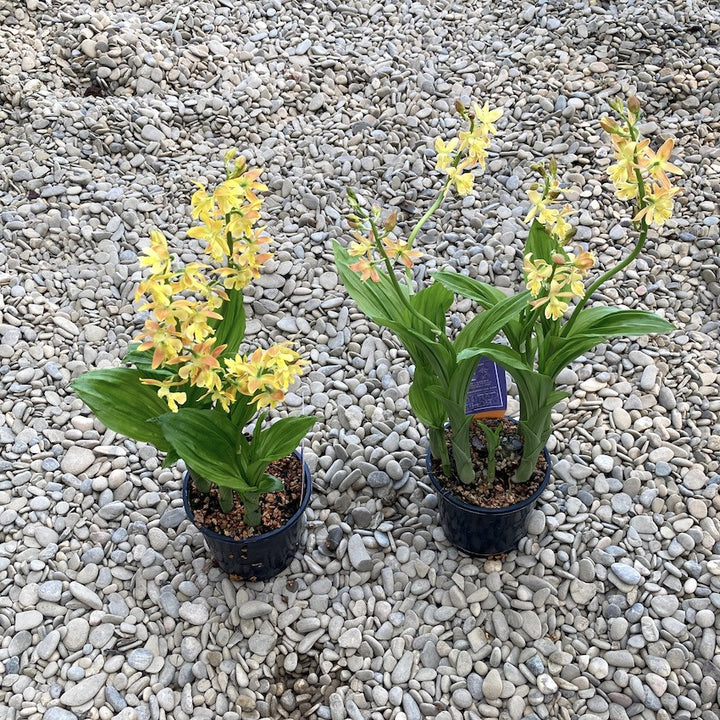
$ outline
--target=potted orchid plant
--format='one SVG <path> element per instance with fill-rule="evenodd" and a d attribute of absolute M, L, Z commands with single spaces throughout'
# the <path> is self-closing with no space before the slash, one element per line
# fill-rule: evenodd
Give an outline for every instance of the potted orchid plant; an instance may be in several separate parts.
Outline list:
<path fill-rule="evenodd" d="M 434 203 L 412 230 L 406 242 L 394 238 L 395 216 L 382 224 L 379 209 L 364 210 L 351 193 L 351 225 L 363 231 L 347 251 L 336 243 L 335 256 L 344 284 L 359 307 L 377 323 L 391 328 L 403 342 L 416 368 L 409 401 L 418 419 L 429 428 L 428 471 L 440 501 L 440 518 L 448 538 L 460 548 L 475 554 L 493 554 L 511 549 L 522 536 L 528 513 L 550 479 L 549 456 L 544 447 L 552 430 L 551 411 L 568 394 L 556 388 L 559 371 L 596 345 L 614 336 L 631 336 L 672 331 L 673 325 L 651 312 L 589 305 L 595 292 L 635 259 L 644 248 L 650 225 L 661 225 L 671 216 L 676 189 L 668 177 L 681 171 L 669 161 L 674 142 L 668 139 L 656 153 L 639 134 L 640 103 L 632 97 L 626 106 L 614 103 L 620 122 L 605 118 L 601 126 L 611 134 L 616 162 L 608 169 L 619 198 L 634 203 L 633 225 L 638 235 L 634 246 L 623 261 L 587 284 L 595 259 L 590 250 L 572 245 L 575 230 L 570 222 L 571 207 L 559 204 L 561 189 L 555 164 L 539 167 L 541 182 L 530 189 L 531 208 L 526 218 L 530 228 L 523 255 L 524 289 L 510 295 L 484 282 L 446 270 L 433 273 L 433 284 L 416 292 L 409 266 L 420 254 L 413 244 L 423 224 L 433 215 L 451 189 L 464 196 L 473 190 L 472 168 L 483 167 L 490 139 L 502 111 L 476 105 L 470 113 L 460 103 L 455 107 L 470 125 L 451 140 L 436 139 L 437 166 L 446 177 Z M 511 374 L 518 388 L 521 414 L 516 426 L 506 420 L 481 422 L 465 413 L 464 396 L 479 358 L 491 358 Z M 445 329 L 445 315 L 456 293 L 475 301 L 483 310 L 452 338 Z M 399 259 L 407 268 L 399 277 L 392 262 Z M 494 339 L 501 332 L 502 343 Z"/>
<path fill-rule="evenodd" d="M 289 562 L 298 546 L 302 517 L 311 493 L 310 473 L 296 449 L 316 420 L 310 416 L 282 417 L 270 425 L 267 412 L 279 404 L 305 363 L 286 342 L 241 353 L 246 323 L 242 290 L 259 275 L 262 265 L 272 256 L 263 249 L 269 240 L 256 225 L 263 200 L 257 194 L 267 189 L 259 180 L 260 170 L 247 168 L 244 159 L 235 160 L 233 150 L 225 156 L 226 179 L 210 194 L 202 184 L 192 197 L 192 216 L 201 222 L 186 233 L 202 242 L 208 262 L 177 263 L 163 234 L 155 229 L 139 263 L 149 271 L 137 289 L 136 301 L 145 299 L 139 310 L 145 313 L 144 327 L 124 358 L 125 367 L 91 370 L 72 382 L 74 390 L 108 428 L 139 441 L 150 442 L 166 454 L 166 466 L 182 458 L 188 468 L 183 487 L 184 505 L 191 520 L 199 527 L 220 566 L 231 574 L 246 578 L 264 579 L 280 572 Z"/>

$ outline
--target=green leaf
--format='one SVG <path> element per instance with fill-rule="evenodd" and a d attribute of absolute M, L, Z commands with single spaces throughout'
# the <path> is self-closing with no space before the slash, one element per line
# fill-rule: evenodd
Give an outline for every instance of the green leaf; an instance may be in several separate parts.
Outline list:
<path fill-rule="evenodd" d="M 566 367 L 572 362 L 589 350 L 606 340 L 606 336 L 596 334 L 590 335 L 576 335 L 573 333 L 572 337 L 565 338 L 565 342 L 561 345 L 559 349 L 544 360 L 539 367 L 540 372 L 550 377 L 555 378 Z"/>
<path fill-rule="evenodd" d="M 542 224 L 536 218 L 531 226 L 525 248 L 525 254 L 532 253 L 533 260 L 542 259 L 550 263 L 553 255 L 557 247 L 557 243 L 546 231 Z"/>
<path fill-rule="evenodd" d="M 413 412 L 419 421 L 429 428 L 443 428 L 447 418 L 443 405 L 430 394 L 429 387 L 437 382 L 436 378 L 428 373 L 423 372 L 420 367 L 416 365 L 414 378 L 409 391 L 409 399 Z"/>
<path fill-rule="evenodd" d="M 255 459 L 269 462 L 287 457 L 296 449 L 301 441 L 317 421 L 315 416 L 297 416 L 281 418 L 268 428 L 260 431 L 255 441 L 252 454 Z"/>
<path fill-rule="evenodd" d="M 441 283 L 448 289 L 481 305 L 486 312 L 494 308 L 497 304 L 506 302 L 509 297 L 516 298 L 520 296 L 524 296 L 529 299 L 529 296 L 522 293 L 520 295 L 508 296 L 500 290 L 488 284 L 454 272 L 444 271 L 433 272 L 433 278 Z M 512 312 L 501 327 L 509 342 L 514 348 L 518 348 L 522 329 Z M 476 327 L 481 321 L 482 314 L 475 317 L 461 332 L 456 341 L 460 340 L 461 344 L 460 349 L 482 342 L 479 337 L 475 337 Z M 462 334 L 468 338 L 459 339 Z M 524 308 L 520 307 L 516 310 L 519 312 Z"/>
<path fill-rule="evenodd" d="M 439 329 L 445 328 L 446 324 L 446 314 L 454 299 L 454 294 L 440 283 L 433 282 L 433 284 L 417 293 L 409 297 L 412 307 Z"/>
<path fill-rule="evenodd" d="M 218 312 L 222 315 L 223 320 L 217 321 L 215 346 L 226 344 L 227 346 L 220 357 L 234 357 L 237 353 L 238 349 L 244 338 L 246 326 L 246 317 L 243 302 L 243 295 L 241 290 L 228 290 L 228 299 L 224 301 Z"/>
<path fill-rule="evenodd" d="M 497 343 L 491 343 L 486 345 L 465 349 L 458 354 L 458 360 L 461 361 L 482 356 L 486 356 L 503 367 L 510 372 L 514 369 L 532 372 L 532 367 L 527 364 L 520 354 L 511 348 Z"/>
<path fill-rule="evenodd" d="M 335 262 L 344 285 L 346 289 L 360 310 L 377 324 L 388 326 L 387 313 L 397 309 L 401 305 L 401 301 L 398 297 L 396 288 L 386 273 L 378 270 L 379 282 L 361 280 L 359 274 L 349 269 L 349 265 L 355 261 L 339 243 L 335 242 L 334 247 Z M 404 286 L 400 284 L 401 291 Z"/>
<path fill-rule="evenodd" d="M 172 447 L 159 425 L 150 421 L 168 412 L 168 406 L 157 394 L 156 387 L 141 384 L 140 379 L 146 375 L 139 370 L 128 368 L 96 369 L 84 374 L 71 383 L 73 389 L 105 426 L 120 434 L 138 441 L 152 443 L 159 451 L 170 452 Z"/>
<path fill-rule="evenodd" d="M 485 309 L 489 309 L 507 296 L 503 292 L 491 285 L 458 273 L 449 271 L 442 270 L 432 273 L 433 279 L 439 282 L 450 291 L 472 300 L 479 304 Z"/>
<path fill-rule="evenodd" d="M 410 327 L 405 327 L 391 322 L 388 327 L 393 330 L 408 351 L 416 367 L 421 367 L 432 373 L 441 384 L 447 384 L 449 380 L 456 361 L 455 348 L 442 336 L 445 341 L 429 337 Z"/>
<path fill-rule="evenodd" d="M 247 396 L 238 393 L 230 411 L 230 419 L 232 423 L 238 430 L 242 430 L 250 421 L 255 413 L 256 407 Z"/>
<path fill-rule="evenodd" d="M 269 492 L 282 491 L 284 488 L 283 482 L 274 476 L 266 473 L 261 479 L 258 486 L 260 491 L 264 493 Z"/>
<path fill-rule="evenodd" d="M 504 297 L 487 310 L 478 315 L 464 328 L 459 332 L 454 345 L 459 351 L 477 344 L 484 344 L 492 341 L 496 334 L 513 321 L 522 310 L 527 306 L 530 296 L 529 292 L 525 291 L 518 294 Z"/>
<path fill-rule="evenodd" d="M 572 337 L 576 335 L 600 335 L 606 338 L 620 336 L 636 336 L 653 333 L 663 333 L 670 332 L 675 329 L 671 323 L 652 312 L 600 306 L 596 307 L 586 308 L 579 313 L 574 324 L 567 333 L 564 329 L 563 334 L 567 337 Z"/>
<path fill-rule="evenodd" d="M 222 487 L 226 487 L 245 492 L 254 490 L 242 476 L 236 450 L 238 431 L 224 414 L 214 410 L 182 408 L 175 413 L 166 413 L 157 419 L 164 433 L 179 455 L 194 472 Z"/>

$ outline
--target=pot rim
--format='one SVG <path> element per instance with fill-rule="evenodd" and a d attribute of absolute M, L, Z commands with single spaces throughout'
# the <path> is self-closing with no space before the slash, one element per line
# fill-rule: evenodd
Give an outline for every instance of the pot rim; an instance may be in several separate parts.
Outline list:
<path fill-rule="evenodd" d="M 240 540 L 235 539 L 218 533 L 197 523 L 193 512 L 190 506 L 188 488 L 190 476 L 189 472 L 184 473 L 182 493 L 184 507 L 187 516 L 193 525 L 204 535 L 210 539 L 226 543 L 234 543 L 238 545 L 249 545 L 270 539 L 284 532 L 295 525 L 303 515 L 308 506 L 312 492 L 312 480 L 309 468 L 304 459 L 304 453 L 302 449 L 300 451 L 294 450 L 292 454 L 302 462 L 302 494 L 299 508 L 285 524 L 268 532 Z"/>
<path fill-rule="evenodd" d="M 536 500 L 546 488 L 549 483 L 552 467 L 552 463 L 548 448 L 544 447 L 543 452 L 547 465 L 545 475 L 539 486 L 533 494 L 517 503 L 499 508 L 493 508 L 470 504 L 458 498 L 440 484 L 431 467 L 432 456 L 429 448 L 426 455 L 426 469 L 431 482 L 436 491 L 447 501 L 467 512 L 481 515 L 498 515 L 510 514 L 522 509 Z M 506 418 L 515 422 L 514 418 Z"/>

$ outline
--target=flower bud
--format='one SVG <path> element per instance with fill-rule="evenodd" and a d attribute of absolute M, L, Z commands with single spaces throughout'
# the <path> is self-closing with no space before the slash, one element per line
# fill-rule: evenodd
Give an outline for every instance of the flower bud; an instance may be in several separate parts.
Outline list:
<path fill-rule="evenodd" d="M 560 266 L 565 264 L 566 262 L 566 258 L 563 254 L 559 253 L 554 253 L 551 259 L 553 264 L 556 265 Z"/>
<path fill-rule="evenodd" d="M 459 99 L 455 101 L 455 109 L 464 119 L 467 118 L 467 111 L 463 103 L 462 103 Z"/>
<path fill-rule="evenodd" d="M 637 97 L 633 95 L 628 99 L 627 104 L 628 111 L 636 115 L 640 114 L 641 106 L 640 101 Z"/>
<path fill-rule="evenodd" d="M 557 162 L 555 158 L 552 158 L 549 163 L 549 172 L 552 177 L 556 176 L 557 172 Z"/>
<path fill-rule="evenodd" d="M 359 202 L 357 196 L 355 192 L 352 188 L 348 187 L 346 189 L 346 193 L 348 201 L 352 208 L 360 214 Z"/>
<path fill-rule="evenodd" d="M 618 133 L 620 129 L 616 121 L 606 116 L 600 119 L 600 124 L 602 129 L 611 134 L 615 134 Z"/>
<path fill-rule="evenodd" d="M 385 228 L 386 232 L 391 232 L 395 227 L 397 223 L 397 218 L 398 216 L 397 211 L 393 211 L 387 219 L 385 223 Z"/>

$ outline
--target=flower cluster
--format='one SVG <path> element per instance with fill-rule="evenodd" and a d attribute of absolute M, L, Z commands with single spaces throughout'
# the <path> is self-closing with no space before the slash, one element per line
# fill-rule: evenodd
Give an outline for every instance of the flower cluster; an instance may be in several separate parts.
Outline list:
<path fill-rule="evenodd" d="M 563 316 L 567 310 L 572 299 L 583 297 L 585 289 L 583 280 L 594 263 L 594 258 L 591 252 L 581 251 L 575 256 L 562 251 L 557 251 L 553 255 L 550 263 L 540 258 L 533 260 L 532 253 L 525 254 L 523 267 L 526 279 L 526 285 L 535 300 L 529 304 L 536 309 L 544 306 L 545 318 L 556 320 Z"/>
<path fill-rule="evenodd" d="M 200 219 L 201 224 L 190 229 L 187 235 L 204 241 L 206 254 L 220 266 L 193 262 L 175 270 L 166 239 L 158 230 L 152 231 L 150 247 L 144 250 L 139 265 L 149 268 L 150 274 L 138 287 L 136 299 L 146 298 L 140 309 L 149 313 L 139 337 L 138 352 L 152 351 L 151 367 L 162 377 L 145 377 L 141 383 L 158 387 L 158 396 L 164 399 L 173 413 L 187 401 L 189 386 L 206 391 L 202 397 L 220 403 L 226 411 L 236 401 L 238 393 L 250 398 L 257 408 L 277 405 L 304 364 L 297 353 L 283 344 L 257 350 L 248 356 L 224 357 L 226 345 L 218 342 L 216 336 L 218 324 L 224 319 L 219 311 L 228 300 L 228 292 L 240 291 L 259 275 L 261 266 L 273 256 L 260 248 L 268 239 L 254 226 L 262 204 L 256 193 L 267 189 L 258 180 L 260 169 L 247 170 L 242 160 L 229 167 L 234 158 L 232 152 L 226 155 L 227 178 L 210 195 L 202 184 L 192 197 L 192 217 Z"/>
<path fill-rule="evenodd" d="M 219 399 L 221 403 L 226 409 L 235 401 L 237 393 L 254 399 L 257 407 L 274 407 L 284 399 L 284 395 L 305 363 L 294 350 L 288 347 L 286 342 L 272 346 L 266 350 L 258 348 L 252 354 L 244 356 L 240 355 L 233 359 L 225 360 L 225 385 Z"/>
<path fill-rule="evenodd" d="M 445 173 L 447 177 L 447 184 L 452 184 L 460 196 L 468 195 L 473 191 L 474 177 L 470 170 L 478 166 L 484 171 L 491 135 L 498 133 L 494 123 L 502 116 L 502 109 L 490 109 L 486 102 L 482 108 L 478 103 L 474 103 L 472 113 L 468 111 L 459 103 L 455 106 L 463 117 L 469 119 L 470 125 L 469 129 L 458 133 L 458 137 L 453 138 L 446 143 L 442 138 L 436 138 L 435 149 L 437 153 L 436 169 Z"/>
<path fill-rule="evenodd" d="M 397 220 L 397 215 L 394 211 L 386 220 L 384 224 L 380 224 L 381 212 L 379 207 L 373 207 L 370 213 L 365 213 L 360 207 L 355 196 L 350 196 L 356 215 L 351 217 L 351 222 L 356 229 L 354 233 L 355 240 L 351 244 L 348 250 L 350 256 L 359 258 L 357 262 L 351 265 L 350 269 L 360 274 L 363 281 L 370 279 L 374 282 L 379 282 L 380 278 L 376 265 L 383 261 L 389 266 L 393 260 L 401 262 L 405 268 L 412 268 L 414 261 L 422 256 L 422 252 L 412 249 L 411 242 L 397 238 L 393 233 Z"/>
<path fill-rule="evenodd" d="M 262 200 L 255 194 L 268 189 L 257 180 L 262 171 L 258 169 L 247 170 L 243 159 L 234 161 L 234 168 L 228 167 L 234 159 L 234 152 L 230 150 L 225 159 L 228 178 L 209 195 L 205 186 L 197 182 L 199 188 L 193 195 L 191 201 L 193 218 L 200 219 L 201 224 L 188 230 L 188 236 L 205 241 L 207 254 L 216 262 L 224 265 L 217 272 L 222 277 L 224 288 L 241 290 L 260 275 L 260 267 L 273 256 L 260 250 L 269 239 L 262 234 L 262 228 L 255 228 L 254 223 L 259 219 Z"/>
<path fill-rule="evenodd" d="M 549 235 L 563 245 L 572 237 L 575 231 L 566 218 L 574 212 L 568 204 L 561 208 L 551 206 L 559 197 L 561 189 L 556 176 L 557 168 L 555 162 L 551 161 L 548 172 L 542 165 L 538 167 L 544 179 L 544 187 L 534 183 L 528 192 L 528 198 L 531 202 L 531 208 L 523 222 L 528 223 L 535 218 L 542 224 Z"/>
<path fill-rule="evenodd" d="M 355 240 L 348 248 L 349 255 L 359 259 L 348 268 L 360 274 L 361 281 L 380 282 L 378 267 L 381 262 L 390 273 L 394 262 L 400 262 L 408 271 L 413 265 L 414 261 L 423 256 L 420 251 L 413 249 L 413 243 L 423 225 L 441 205 L 451 187 L 462 197 L 472 193 L 474 181 L 473 173 L 469 171 L 478 166 L 484 171 L 491 135 L 498 133 L 494 123 L 502 116 L 502 109 L 490 109 L 486 102 L 482 107 L 476 102 L 470 112 L 458 101 L 456 108 L 463 118 L 469 121 L 469 128 L 459 132 L 457 136 L 446 142 L 439 137 L 434 141 L 437 154 L 436 169 L 443 172 L 447 178 L 437 199 L 413 229 L 407 240 L 398 239 L 392 232 L 397 222 L 397 215 L 394 211 L 381 225 L 381 210 L 374 206 L 369 213 L 363 210 L 353 192 L 349 191 L 348 196 L 354 212 L 348 219 L 355 232 Z"/>
<path fill-rule="evenodd" d="M 556 175 L 557 169 L 555 162 L 551 162 L 548 169 L 541 165 L 537 167 L 543 179 L 543 184 L 533 184 L 528 192 L 531 208 L 524 222 L 537 222 L 542 226 L 553 245 L 546 258 L 533 257 L 533 253 L 525 253 L 523 266 L 526 285 L 534 299 L 530 304 L 535 309 L 543 307 L 546 319 L 558 320 L 567 311 L 573 298 L 583 297 L 585 291 L 584 278 L 594 264 L 594 255 L 577 247 L 577 254 L 567 247 L 576 230 L 566 219 L 574 212 L 569 205 L 555 207 L 561 194 L 561 188 Z"/>
<path fill-rule="evenodd" d="M 628 103 L 627 113 L 624 113 L 621 105 L 613 108 L 621 115 L 621 123 L 606 117 L 602 119 L 601 125 L 611 136 L 614 148 L 614 162 L 608 169 L 608 174 L 615 187 L 616 197 L 625 200 L 636 200 L 639 209 L 633 220 L 637 223 L 643 221 L 648 225 L 662 226 L 672 215 L 674 202 L 672 198 L 682 190 L 671 184 L 668 174 L 683 175 L 682 171 L 669 161 L 674 145 L 673 138 L 668 138 L 656 152 L 651 149 L 649 140 L 639 138 L 639 132 L 637 128 L 640 106 L 636 98 L 632 98 Z"/>

